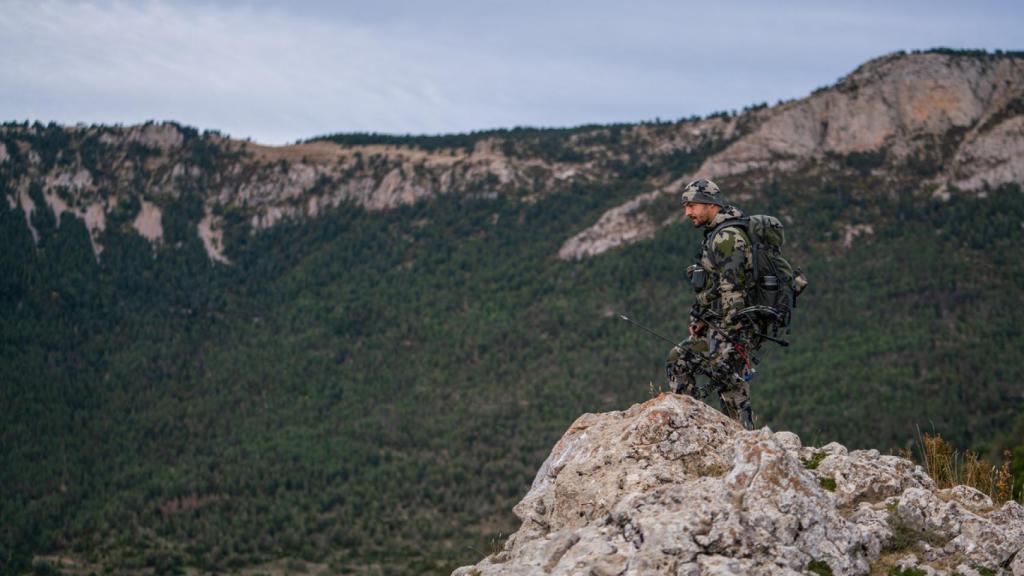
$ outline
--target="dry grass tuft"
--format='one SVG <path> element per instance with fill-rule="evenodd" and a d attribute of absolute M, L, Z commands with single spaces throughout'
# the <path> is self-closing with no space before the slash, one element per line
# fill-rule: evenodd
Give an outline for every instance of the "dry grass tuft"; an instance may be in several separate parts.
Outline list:
<path fill-rule="evenodd" d="M 1013 499 L 1013 492 L 1014 480 L 1011 473 L 1012 456 L 1011 451 L 1007 450 L 1003 452 L 1003 461 L 996 474 L 995 491 L 993 498 L 997 502 L 1004 502 Z"/>
<path fill-rule="evenodd" d="M 1012 458 L 1010 451 L 1004 452 L 1001 465 L 997 467 L 971 450 L 965 451 L 962 455 L 938 434 L 932 435 L 926 433 L 919 437 L 919 448 L 923 461 L 922 465 L 939 488 L 949 488 L 959 485 L 970 486 L 990 496 L 997 505 L 1013 499 L 1013 480 L 1011 472 Z"/>

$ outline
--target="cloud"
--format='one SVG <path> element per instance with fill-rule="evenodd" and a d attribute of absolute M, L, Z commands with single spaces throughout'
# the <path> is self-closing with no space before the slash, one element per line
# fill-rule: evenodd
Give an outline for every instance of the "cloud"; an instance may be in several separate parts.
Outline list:
<path fill-rule="evenodd" d="M 323 23 L 274 10 L 196 6 L 175 6 L 161 2 L 104 4 L 45 2 L 15 5 L 0 23 L 0 51 L 17 56 L 0 70 L 0 86 L 4 87 L 1 104 L 4 114 L 25 105 L 29 114 L 50 115 L 66 121 L 136 122 L 150 118 L 179 119 L 240 134 L 261 134 L 271 141 L 283 141 L 329 128 L 332 119 L 354 130 L 390 129 L 416 123 L 410 116 L 419 107 L 443 107 L 442 92 L 415 59 L 402 58 L 383 33 L 342 22 Z M 74 104 L 88 113 L 75 117 L 61 117 L 60 111 L 43 110 L 45 104 L 75 110 Z"/>
<path fill-rule="evenodd" d="M 154 119 L 169 119 L 274 144 L 336 131 L 437 133 L 525 125 L 553 126 L 680 117 L 800 96 L 835 80 L 869 58 L 895 50 L 943 45 L 1013 49 L 1021 9 L 1009 2 L 975 5 L 904 2 L 775 3 L 733 2 L 706 3 L 519 0 L 349 3 L 254 0 L 250 3 L 220 2 L 20 1 L 6 2 L 0 24 L 0 119 L 74 122 L 131 123 Z"/>

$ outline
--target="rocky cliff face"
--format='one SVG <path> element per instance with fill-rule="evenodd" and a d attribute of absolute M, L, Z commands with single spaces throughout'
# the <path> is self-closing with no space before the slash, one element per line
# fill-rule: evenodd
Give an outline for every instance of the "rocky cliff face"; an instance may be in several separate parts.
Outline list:
<path fill-rule="evenodd" d="M 989 497 L 965 485 L 940 491 L 920 467 L 905 459 L 868 450 L 848 451 L 836 442 L 820 448 L 804 446 L 795 434 L 768 430 L 745 431 L 713 409 L 687 396 L 665 394 L 625 411 L 582 415 L 558 442 L 536 476 L 530 491 L 514 509 L 522 524 L 501 550 L 475 565 L 457 569 L 453 576 L 549 574 L 667 575 L 742 574 L 897 574 L 1024 574 L 1024 506 L 1012 501 L 996 507 Z"/>
<path fill-rule="evenodd" d="M 112 215 L 130 211 L 131 228 L 157 246 L 163 241 L 163 220 L 169 204 L 184 196 L 199 197 L 197 233 L 211 258 L 226 263 L 223 231 L 226 218 L 246 221 L 255 232 L 283 221 L 317 217 L 322 211 L 350 201 L 371 210 L 383 210 L 441 195 L 488 198 L 501 193 L 525 202 L 578 183 L 628 182 L 638 187 L 638 195 L 566 239 L 558 255 L 563 259 L 581 258 L 652 237 L 658 229 L 678 219 L 650 216 L 648 206 L 677 192 L 681 184 L 698 175 L 719 179 L 731 200 L 757 196 L 765 183 L 857 153 L 871 159 L 870 169 L 891 191 L 907 187 L 940 197 L 1024 180 L 1024 59 L 1009 56 L 931 54 L 891 55 L 865 64 L 833 86 L 796 101 L 746 111 L 672 123 L 586 127 L 563 131 L 501 132 L 469 139 L 470 144 L 426 147 L 415 143 L 342 145 L 328 139 L 281 147 L 260 146 L 165 123 L 128 127 L 48 127 L 8 124 L 0 127 L 0 186 L 11 208 L 21 208 L 30 227 L 34 210 L 51 210 L 58 224 L 65 213 L 85 221 L 97 256 L 103 251 L 103 236 Z M 923 162 L 941 169 L 921 175 L 907 168 Z"/>
<path fill-rule="evenodd" d="M 980 192 L 987 186 L 1024 182 L 1024 81 L 1024 60 L 1004 58 L 978 58 L 939 54 L 900 55 L 881 57 L 862 66 L 831 87 L 806 98 L 747 113 L 746 124 L 753 127 L 721 151 L 708 157 L 699 168 L 653 194 L 644 194 L 606 213 L 597 223 L 567 240 L 559 254 L 562 259 L 582 258 L 652 236 L 656 228 L 643 208 L 660 197 L 676 193 L 680 185 L 698 175 L 718 180 L 733 201 L 748 197 L 764 183 L 850 154 L 871 155 L 879 160 L 873 170 L 894 189 L 903 187 L 944 198 L 957 191 Z M 907 166 L 924 160 L 941 168 L 934 174 L 916 174 Z"/>
<path fill-rule="evenodd" d="M 487 195 L 520 187 L 542 193 L 572 179 L 593 177 L 591 167 L 507 155 L 494 149 L 494 140 L 480 140 L 472 150 L 452 149 L 431 152 L 414 148 L 382 145 L 344 146 L 324 141 L 274 148 L 225 139 L 215 134 L 202 135 L 169 122 L 124 128 L 94 127 L 56 128 L 19 125 L 0 126 L 0 170 L 9 205 L 23 210 L 30 228 L 35 209 L 50 209 L 58 222 L 64 212 L 85 220 L 97 256 L 102 252 L 102 237 L 111 214 L 128 206 L 133 212 L 131 227 L 155 245 L 163 241 L 162 221 L 167 204 L 190 194 L 198 197 L 204 211 L 197 230 L 211 258 L 225 262 L 222 227 L 226 212 L 246 219 L 255 232 L 285 220 L 316 217 L 321 211 L 349 201 L 371 210 L 383 210 L 442 194 Z"/>

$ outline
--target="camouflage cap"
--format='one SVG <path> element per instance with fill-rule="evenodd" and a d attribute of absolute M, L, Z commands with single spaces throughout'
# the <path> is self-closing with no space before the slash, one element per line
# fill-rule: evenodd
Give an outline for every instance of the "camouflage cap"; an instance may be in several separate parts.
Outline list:
<path fill-rule="evenodd" d="M 724 206 L 724 202 L 719 188 L 713 181 L 706 179 L 699 179 L 691 182 L 685 187 L 682 193 L 682 204 L 691 203 L 712 204 L 720 206 Z"/>

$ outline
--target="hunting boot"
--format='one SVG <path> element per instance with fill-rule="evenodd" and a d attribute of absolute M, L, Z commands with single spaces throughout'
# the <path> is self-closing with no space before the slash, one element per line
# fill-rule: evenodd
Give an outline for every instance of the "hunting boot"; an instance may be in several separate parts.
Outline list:
<path fill-rule="evenodd" d="M 735 421 L 740 421 L 738 409 L 733 403 L 721 397 L 721 391 L 720 394 L 720 402 L 721 410 L 725 416 Z"/>
<path fill-rule="evenodd" d="M 677 394 L 688 394 L 696 397 L 696 391 L 697 391 L 695 378 L 692 374 L 686 373 L 676 375 L 673 392 Z"/>
<path fill-rule="evenodd" d="M 749 402 L 744 402 L 740 407 L 739 412 L 741 424 L 745 430 L 754 430 L 754 426 L 752 410 L 750 406 Z"/>

